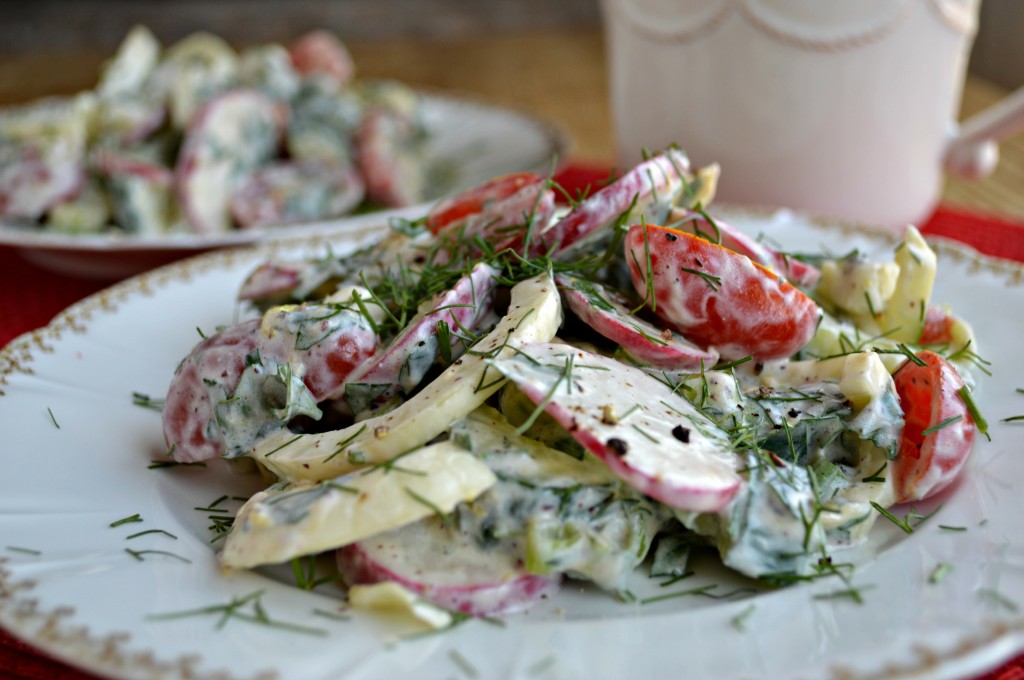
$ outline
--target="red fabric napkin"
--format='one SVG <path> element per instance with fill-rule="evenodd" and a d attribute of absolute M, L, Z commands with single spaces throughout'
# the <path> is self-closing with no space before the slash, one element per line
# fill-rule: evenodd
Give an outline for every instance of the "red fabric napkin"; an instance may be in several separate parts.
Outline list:
<path fill-rule="evenodd" d="M 0 347 L 23 333 L 46 325 L 53 316 L 71 304 L 113 283 L 81 279 L 45 271 L 25 261 L 13 249 L 0 247 Z M 941 236 L 961 241 L 988 255 L 1024 262 L 1024 224 L 991 215 L 984 215 L 951 206 L 940 206 L 920 230 L 927 235 Z M 47 680 L 93 680 L 95 676 L 71 668 L 42 654 L 0 630 L 0 678 Z M 590 185 L 594 190 L 603 184 L 609 174 L 607 166 L 570 165 L 562 170 L 555 179 L 572 195 Z M 1002 667 L 979 677 L 978 680 L 1024 680 L 1024 654 Z"/>

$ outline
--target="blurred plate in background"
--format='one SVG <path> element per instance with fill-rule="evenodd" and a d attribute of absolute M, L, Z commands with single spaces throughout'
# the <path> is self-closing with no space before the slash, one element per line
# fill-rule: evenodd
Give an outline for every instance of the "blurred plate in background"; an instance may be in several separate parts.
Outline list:
<path fill-rule="evenodd" d="M 428 203 L 396 210 L 309 224 L 274 227 L 205 235 L 183 233 L 155 236 L 121 234 L 73 235 L 0 225 L 0 246 L 16 247 L 27 260 L 47 269 L 77 276 L 100 279 L 120 279 L 193 254 L 217 248 L 244 245 L 276 238 L 352 229 L 380 222 L 390 216 L 418 216 L 425 212 L 428 204 L 441 197 L 503 174 L 522 171 L 548 172 L 553 163 L 565 157 L 568 144 L 566 136 L 551 124 L 520 112 L 453 97 L 423 93 L 423 111 L 425 126 L 431 135 L 428 145 L 428 162 L 437 180 L 432 184 Z"/>

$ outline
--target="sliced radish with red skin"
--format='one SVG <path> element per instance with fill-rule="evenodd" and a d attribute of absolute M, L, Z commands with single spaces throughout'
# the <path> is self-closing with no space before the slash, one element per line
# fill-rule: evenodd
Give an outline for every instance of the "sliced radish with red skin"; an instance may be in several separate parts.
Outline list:
<path fill-rule="evenodd" d="M 346 215 L 359 205 L 365 193 L 362 179 L 352 166 L 282 161 L 268 164 L 255 169 L 231 191 L 230 210 L 236 223 L 243 229 L 317 221 Z"/>
<path fill-rule="evenodd" d="M 243 372 L 250 363 L 257 362 L 268 367 L 288 365 L 300 377 L 316 401 L 336 397 L 349 373 L 376 351 L 378 344 L 376 333 L 360 314 L 322 305 L 271 308 L 262 319 L 251 320 L 229 328 L 200 342 L 179 366 L 169 386 L 163 414 L 165 439 L 175 460 L 188 463 L 224 455 L 227 449 L 224 433 L 216 415 L 216 402 L 234 396 Z"/>
<path fill-rule="evenodd" d="M 87 175 L 78 159 L 27 145 L 19 148 L 11 147 L 0 153 L 0 216 L 33 220 L 37 220 L 51 208 L 75 196 L 85 185 Z"/>
<path fill-rule="evenodd" d="M 639 220 L 641 214 L 650 222 L 661 222 L 684 189 L 686 181 L 685 175 L 689 170 L 689 161 L 685 154 L 673 149 L 641 163 L 612 183 L 589 196 L 566 216 L 540 233 L 538 241 L 545 251 L 561 252 L 590 237 L 610 228 L 620 221 L 626 224 Z"/>
<path fill-rule="evenodd" d="M 924 362 L 923 366 L 909 360 L 900 367 L 892 377 L 904 412 L 904 430 L 896 459 L 890 463 L 898 503 L 922 500 L 940 492 L 954 481 L 968 459 L 976 435 L 977 427 L 965 402 L 957 391 L 964 389 L 964 382 L 952 364 L 933 352 L 925 350 L 917 353 L 917 357 Z"/>
<path fill-rule="evenodd" d="M 714 347 L 723 359 L 731 360 L 752 356 L 760 361 L 790 357 L 813 337 L 821 312 L 813 300 L 784 279 L 745 256 L 682 231 L 654 225 L 634 225 L 629 228 L 625 241 L 626 256 L 633 285 L 639 295 L 654 298 L 646 303 L 663 320 L 691 341 L 703 347 Z"/>
<path fill-rule="evenodd" d="M 942 308 L 935 305 L 929 305 L 927 308 L 924 327 L 920 339 L 920 344 L 932 344 L 947 343 L 952 341 L 952 331 L 954 323 L 952 315 Z"/>
<path fill-rule="evenodd" d="M 639 491 L 677 509 L 699 512 L 716 512 L 723 509 L 744 484 L 737 470 L 740 458 L 730 450 L 728 437 L 685 399 L 640 369 L 629 367 L 613 359 L 558 343 L 527 343 L 515 354 L 489 362 L 515 384 L 521 392 L 555 419 L 586 448 L 608 465 L 611 471 Z"/>
<path fill-rule="evenodd" d="M 533 238 L 547 225 L 555 209 L 555 192 L 547 186 L 543 180 L 524 186 L 508 197 L 489 203 L 484 209 L 461 220 L 451 222 L 442 229 L 437 236 L 441 249 L 446 251 L 445 244 L 452 243 L 452 250 L 470 248 L 469 257 L 475 257 L 481 254 L 471 240 L 481 236 L 496 253 L 506 249 L 521 250 L 528 237 Z M 530 251 L 538 250 L 536 244 Z"/>
<path fill-rule="evenodd" d="M 132 145 L 142 141 L 162 127 L 167 120 L 167 109 L 163 101 L 156 97 L 122 96 L 109 100 L 102 100 L 100 104 L 99 135 L 113 137 L 122 145 Z"/>
<path fill-rule="evenodd" d="M 475 616 L 484 616 L 523 610 L 540 600 L 554 596 L 560 587 L 561 574 L 534 575 L 526 571 L 521 560 L 509 551 L 486 550 L 478 546 L 476 537 L 457 534 L 454 538 L 439 519 L 433 518 L 348 545 L 337 552 L 337 560 L 340 573 L 349 585 L 361 585 L 389 581 L 397 583 L 442 608 Z"/>
<path fill-rule="evenodd" d="M 666 221 L 672 228 L 717 242 L 721 245 L 781 274 L 793 284 L 803 287 L 812 287 L 817 281 L 821 274 L 816 267 L 785 255 L 759 242 L 742 231 L 726 222 L 712 216 L 713 226 L 704 214 L 694 211 L 677 209 L 670 214 Z"/>
<path fill-rule="evenodd" d="M 449 290 L 436 296 L 428 311 L 416 316 L 390 344 L 361 365 L 346 379 L 346 387 L 358 384 L 380 386 L 374 393 L 376 399 L 386 399 L 401 392 L 408 394 L 414 390 L 441 355 L 442 348 L 438 336 L 438 323 L 446 322 L 454 337 L 462 334 L 461 328 L 473 332 L 483 318 L 491 318 L 490 312 L 493 306 L 492 294 L 497 284 L 498 271 L 486 263 L 479 263 Z M 462 343 L 456 343 L 453 336 L 451 360 L 457 359 L 465 349 Z M 355 397 L 346 392 L 354 411 L 360 413 L 368 404 L 354 403 Z"/>
<path fill-rule="evenodd" d="M 279 363 L 298 363 L 302 368 L 300 375 L 316 401 L 339 398 L 343 392 L 345 381 L 355 368 L 363 363 L 379 349 L 379 339 L 371 323 L 352 305 L 342 308 L 314 303 L 308 303 L 303 305 L 272 308 L 263 317 L 261 329 L 264 339 L 260 346 Z"/>
<path fill-rule="evenodd" d="M 227 395 L 233 392 L 245 367 L 246 357 L 257 348 L 259 341 L 259 319 L 234 326 L 207 338 L 198 344 L 179 366 L 169 386 L 163 410 L 163 432 L 174 459 L 180 462 L 192 462 L 210 459 L 222 455 L 226 449 L 222 432 L 216 426 L 214 406 L 207 381 L 212 381 L 222 387 Z"/>
<path fill-rule="evenodd" d="M 122 176 L 136 177 L 153 183 L 159 186 L 168 187 L 174 182 L 174 174 L 171 169 L 158 163 L 142 159 L 125 152 L 108 149 L 101 149 L 93 156 L 92 163 L 98 173 L 111 177 Z"/>
<path fill-rule="evenodd" d="M 273 101 L 257 91 L 240 89 L 221 94 L 207 102 L 193 117 L 186 132 L 175 170 L 175 181 L 179 203 L 185 219 L 198 234 L 223 233 L 231 228 L 229 205 L 231 190 L 239 177 L 273 157 L 278 150 L 281 128 L 280 111 Z"/>
<path fill-rule="evenodd" d="M 374 108 L 367 112 L 354 137 L 358 166 L 365 182 L 367 197 L 371 200 L 389 207 L 401 207 L 414 204 L 422 200 L 426 181 L 423 165 L 415 147 L 414 141 L 416 133 L 411 122 L 404 116 L 396 112 L 381 108 Z"/>
<path fill-rule="evenodd" d="M 519 343 L 551 340 L 561 324 L 562 317 L 560 300 L 551 275 L 543 274 L 520 282 L 511 288 L 508 312 L 489 333 L 474 344 L 471 352 L 466 353 L 409 399 L 392 410 L 335 431 L 294 436 L 288 431 L 276 432 L 256 442 L 249 453 L 279 477 L 292 480 L 321 480 L 333 478 L 362 466 L 384 463 L 414 448 L 422 446 L 444 431 L 450 423 L 476 409 L 506 382 L 487 362 L 487 358 L 514 353 Z"/>
<path fill-rule="evenodd" d="M 302 263 L 269 261 L 261 264 L 246 278 L 239 290 L 238 299 L 253 301 L 273 300 L 286 295 L 295 289 L 300 283 L 304 267 Z"/>
<path fill-rule="evenodd" d="M 484 211 L 492 204 L 508 198 L 520 191 L 524 187 L 542 182 L 543 178 L 532 172 L 522 172 L 505 175 L 492 179 L 461 193 L 438 202 L 429 212 L 426 219 L 426 226 L 433 233 L 438 233 L 441 229 L 454 222 L 461 221 L 470 216 Z"/>
<path fill-rule="evenodd" d="M 342 86 L 348 84 L 354 76 L 355 67 L 351 55 L 345 46 L 334 34 L 324 30 L 316 30 L 303 35 L 290 45 L 288 49 L 294 69 L 303 76 L 325 75 Z"/>
<path fill-rule="evenodd" d="M 700 348 L 668 329 L 661 329 L 631 313 L 626 306 L 626 300 L 619 293 L 600 284 L 563 275 L 557 275 L 556 280 L 567 306 L 585 323 L 599 334 L 619 345 L 626 354 L 640 363 L 669 370 L 700 370 L 702 366 L 712 368 L 718 360 L 717 352 Z"/>

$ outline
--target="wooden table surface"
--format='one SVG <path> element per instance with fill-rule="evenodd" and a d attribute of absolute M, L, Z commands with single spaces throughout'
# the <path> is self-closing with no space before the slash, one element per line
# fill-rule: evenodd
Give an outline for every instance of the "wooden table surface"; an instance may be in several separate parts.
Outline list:
<path fill-rule="evenodd" d="M 572 140 L 571 155 L 576 160 L 610 164 L 615 161 L 604 59 L 605 49 L 600 31 L 592 28 L 576 31 L 510 33 L 455 40 L 400 39 L 349 44 L 361 76 L 394 78 L 418 87 L 462 94 L 484 102 L 511 107 L 548 119 L 566 131 Z M 0 105 L 56 93 L 69 93 L 92 86 L 106 53 L 55 52 L 0 58 Z M 1001 160 L 994 174 L 980 181 L 947 180 L 942 198 L 949 204 L 1024 222 L 1024 135 L 1019 135 L 1001 146 Z M 975 113 L 1006 94 L 1006 90 L 971 75 L 966 85 L 962 105 L 963 117 Z"/>

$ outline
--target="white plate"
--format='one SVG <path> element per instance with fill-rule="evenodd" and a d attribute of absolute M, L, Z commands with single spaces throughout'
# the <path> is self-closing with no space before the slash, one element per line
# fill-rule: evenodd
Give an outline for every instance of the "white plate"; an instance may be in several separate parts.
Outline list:
<path fill-rule="evenodd" d="M 1024 268 L 942 244 L 936 299 L 962 311 L 974 324 L 995 374 L 979 390 L 979 404 L 991 424 L 992 442 L 980 441 L 960 483 L 942 498 L 940 510 L 909 536 L 880 519 L 868 547 L 835 557 L 858 563 L 853 581 L 863 591 L 863 604 L 832 595 L 844 586 L 832 578 L 754 595 L 744 591 L 720 599 L 692 596 L 646 605 L 622 602 L 599 592 L 568 586 L 552 601 L 526 615 L 509 617 L 504 628 L 474 620 L 445 633 L 395 642 L 395 629 L 365 614 L 340 622 L 314 613 L 339 606 L 329 589 L 312 594 L 260 573 L 221 574 L 214 557 L 206 512 L 196 511 L 223 494 L 244 495 L 261 484 L 219 467 L 147 470 L 148 461 L 164 453 L 158 414 L 132 405 L 132 391 L 162 396 L 176 364 L 197 341 L 196 327 L 208 330 L 238 317 L 233 291 L 267 250 L 221 251 L 186 260 L 118 285 L 65 311 L 47 329 L 19 338 L 0 353 L 0 419 L 5 479 L 0 501 L 0 624 L 26 640 L 84 668 L 118 677 L 205 677 L 221 670 L 227 678 L 250 678 L 269 671 L 283 678 L 445 678 L 476 677 L 555 678 L 675 677 L 697 678 L 868 677 L 954 678 L 983 671 L 1024 647 L 1024 526 L 1024 500 L 1014 485 L 1024 477 L 1018 425 L 1000 420 L 1024 413 L 1024 365 L 1019 348 L 1024 332 Z M 819 227 L 793 215 L 758 216 L 734 215 L 734 221 L 755 233 L 762 230 L 794 249 L 890 249 L 893 241 L 882 235 Z M 270 618 L 322 628 L 322 637 L 232 620 L 219 629 L 214 615 L 155 621 L 151 615 L 217 605 L 260 590 Z M 696 563 L 697 576 L 671 590 L 713 583 L 722 595 L 749 584 L 708 560 Z M 640 572 L 631 587 L 640 596 L 658 589 Z M 170 551 L 191 561 L 150 552 L 137 561 L 125 549 Z M 943 562 L 955 566 L 938 584 L 928 579 Z M 145 521 L 111 528 L 110 523 L 137 512 Z M 177 535 L 149 534 L 131 540 L 126 536 L 152 528 Z M 323 245 L 303 243 L 288 247 L 321 253 Z M 939 506 L 930 502 L 918 508 L 923 514 Z"/>
<path fill-rule="evenodd" d="M 554 159 L 565 159 L 567 141 L 560 131 L 547 123 L 519 112 L 462 99 L 423 93 L 424 125 L 431 133 L 427 150 L 427 162 L 438 178 L 430 193 L 430 201 L 503 174 L 521 171 L 548 172 Z M 136 236 L 123 234 L 71 235 L 0 225 L 0 245 L 17 247 L 27 259 L 45 268 L 78 276 L 113 280 L 136 274 L 189 255 L 220 247 L 249 244 L 260 240 L 319 232 L 327 229 L 356 228 L 381 221 L 380 215 L 422 214 L 424 205 L 397 211 L 390 211 L 365 218 L 348 218 L 308 225 L 266 228 L 211 235 L 173 234 L 158 236 Z"/>

